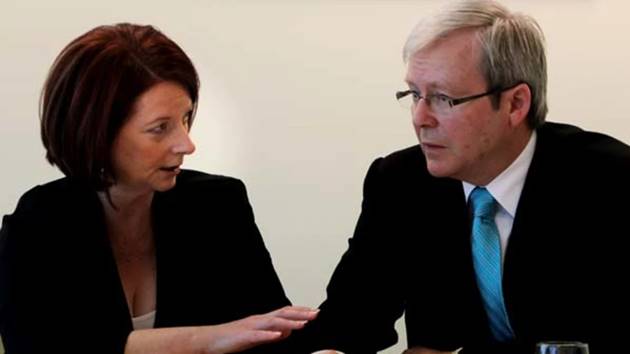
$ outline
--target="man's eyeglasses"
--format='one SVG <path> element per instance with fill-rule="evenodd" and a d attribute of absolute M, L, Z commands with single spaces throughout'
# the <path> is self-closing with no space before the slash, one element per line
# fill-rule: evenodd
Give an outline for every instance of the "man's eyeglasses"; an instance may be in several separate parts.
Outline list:
<path fill-rule="evenodd" d="M 434 113 L 439 114 L 444 114 L 449 113 L 452 108 L 458 105 L 486 96 L 490 95 L 510 89 L 518 85 L 519 84 L 504 88 L 494 88 L 482 93 L 474 95 L 458 98 L 453 98 L 443 94 L 429 94 L 425 96 L 421 95 L 418 91 L 412 89 L 403 91 L 396 92 L 396 98 L 404 108 L 415 109 L 420 100 L 424 100 Z"/>

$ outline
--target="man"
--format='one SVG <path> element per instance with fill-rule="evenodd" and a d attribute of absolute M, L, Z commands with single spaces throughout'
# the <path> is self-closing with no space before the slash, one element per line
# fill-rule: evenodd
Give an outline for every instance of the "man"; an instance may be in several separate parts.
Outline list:
<path fill-rule="evenodd" d="M 614 333 L 624 322 L 629 297 L 621 284 L 627 277 L 627 263 L 622 254 L 625 239 L 630 235 L 627 204 L 630 199 L 630 147 L 612 138 L 564 124 L 546 123 L 546 64 L 543 34 L 534 20 L 490 1 L 466 1 L 417 26 L 407 40 L 403 54 L 408 67 L 405 80 L 409 88 L 396 94 L 399 101 L 409 100 L 413 124 L 420 144 L 373 161 L 365 180 L 362 211 L 353 237 L 331 280 L 318 319 L 296 335 L 309 350 L 331 348 L 350 353 L 374 353 L 397 342 L 394 322 L 405 312 L 409 353 L 451 352 L 463 347 L 462 353 L 534 353 L 536 342 L 554 340 L 588 342 L 592 354 L 603 353 L 622 338 Z"/>

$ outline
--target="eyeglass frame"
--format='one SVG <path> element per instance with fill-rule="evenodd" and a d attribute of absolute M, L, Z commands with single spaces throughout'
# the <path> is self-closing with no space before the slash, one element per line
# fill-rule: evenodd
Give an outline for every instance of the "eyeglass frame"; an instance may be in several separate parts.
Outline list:
<path fill-rule="evenodd" d="M 411 89 L 403 91 L 397 91 L 395 94 L 396 98 L 400 103 L 400 99 L 401 99 L 411 94 L 417 93 L 418 99 L 415 103 L 412 100 L 414 107 L 421 99 L 426 101 L 430 107 L 433 98 L 442 98 L 449 103 L 449 108 L 452 108 L 456 106 L 479 98 L 490 95 L 505 91 L 513 88 L 521 84 L 522 82 L 513 85 L 505 88 L 500 87 L 496 87 L 482 93 L 463 97 L 459 98 L 453 98 L 449 96 L 442 94 L 429 94 L 425 96 L 422 96 L 419 91 Z"/>

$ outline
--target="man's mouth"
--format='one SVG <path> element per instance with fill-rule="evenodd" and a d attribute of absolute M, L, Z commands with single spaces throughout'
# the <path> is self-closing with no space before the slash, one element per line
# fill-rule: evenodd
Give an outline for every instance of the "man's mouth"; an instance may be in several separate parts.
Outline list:
<path fill-rule="evenodd" d="M 425 148 L 434 149 L 440 148 L 444 148 L 444 146 L 430 143 L 426 143 L 424 141 L 421 145 Z"/>

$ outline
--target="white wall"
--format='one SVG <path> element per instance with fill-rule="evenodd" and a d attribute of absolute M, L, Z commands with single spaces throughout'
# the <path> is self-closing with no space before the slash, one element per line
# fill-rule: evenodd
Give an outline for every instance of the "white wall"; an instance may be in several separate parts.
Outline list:
<path fill-rule="evenodd" d="M 154 24 L 182 46 L 196 64 L 202 81 L 201 101 L 193 133 L 198 150 L 187 162 L 187 167 L 241 177 L 245 182 L 261 229 L 289 295 L 295 303 L 316 306 L 324 298 L 324 288 L 353 230 L 360 209 L 362 181 L 368 165 L 376 157 L 415 143 L 408 114 L 395 103 L 393 92 L 404 87 L 401 48 L 412 25 L 441 1 L 381 0 L 298 1 L 280 0 L 219 1 L 183 0 L 171 2 L 115 0 L 105 1 L 64 0 L 49 1 L 3 0 L 0 11 L 0 165 L 3 171 L 0 186 L 0 214 L 11 213 L 20 195 L 32 186 L 61 176 L 56 170 L 46 164 L 38 130 L 38 96 L 47 71 L 58 52 L 72 39 L 96 25 L 124 21 Z M 630 49 L 628 43 L 630 4 L 621 0 L 528 0 L 505 3 L 538 19 L 548 37 L 550 120 L 569 122 L 608 133 L 630 143 L 629 105 L 630 101 Z M 400 353 L 403 347 L 399 345 L 385 353 Z"/>

